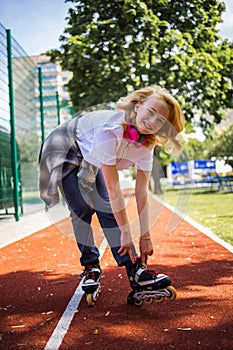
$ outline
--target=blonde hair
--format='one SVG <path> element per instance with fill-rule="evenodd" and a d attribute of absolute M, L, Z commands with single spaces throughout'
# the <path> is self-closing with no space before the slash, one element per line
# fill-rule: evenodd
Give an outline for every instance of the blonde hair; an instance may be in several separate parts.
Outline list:
<path fill-rule="evenodd" d="M 176 140 L 176 136 L 182 131 L 183 131 L 185 122 L 179 103 L 177 101 L 166 89 L 159 86 L 151 87 L 149 86 L 136 90 L 127 96 L 120 98 L 116 105 L 116 109 L 120 109 L 125 111 L 126 117 L 130 122 L 135 122 L 136 114 L 134 109 L 137 102 L 143 103 L 151 97 L 155 97 L 165 102 L 170 110 L 170 114 L 168 120 L 169 123 L 165 123 L 158 132 L 154 135 L 147 135 L 147 147 L 151 144 L 158 145 L 164 145 L 168 152 L 168 145 L 172 144 L 173 148 L 178 150 L 182 148 L 180 141 Z"/>

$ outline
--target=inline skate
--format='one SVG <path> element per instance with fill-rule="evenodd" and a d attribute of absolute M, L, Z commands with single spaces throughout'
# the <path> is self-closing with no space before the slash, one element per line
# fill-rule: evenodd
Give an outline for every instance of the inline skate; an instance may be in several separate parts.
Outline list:
<path fill-rule="evenodd" d="M 86 295 L 86 301 L 88 305 L 89 306 L 93 306 L 98 298 L 101 290 L 100 280 L 101 276 L 101 269 L 99 263 L 96 263 L 85 266 L 85 269 L 83 273 L 82 285 L 82 289 Z"/>
<path fill-rule="evenodd" d="M 129 294 L 127 298 L 127 304 L 141 306 L 144 302 L 150 304 L 155 300 L 157 302 L 162 302 L 166 299 L 172 300 L 176 299 L 176 292 L 175 288 L 171 286 L 171 281 L 170 277 L 164 274 L 160 274 L 156 275 L 155 271 L 146 269 L 141 263 L 141 259 L 137 258 L 136 262 L 132 266 L 131 271 L 127 270 L 132 290 Z"/>

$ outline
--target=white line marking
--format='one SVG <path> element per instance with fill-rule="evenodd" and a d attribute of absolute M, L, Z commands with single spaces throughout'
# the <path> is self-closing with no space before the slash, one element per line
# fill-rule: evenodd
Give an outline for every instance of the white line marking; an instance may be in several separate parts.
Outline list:
<path fill-rule="evenodd" d="M 81 287 L 83 282 L 83 279 L 82 279 L 74 293 L 61 318 L 58 323 L 51 336 L 44 349 L 45 350 L 58 350 L 62 342 L 62 341 L 66 334 L 77 309 L 80 303 L 82 297 L 84 293 Z M 99 248 L 100 255 L 99 260 L 101 260 L 108 244 L 106 238 L 104 238 Z"/>
<path fill-rule="evenodd" d="M 232 253 L 233 253 L 233 246 L 220 238 L 209 229 L 205 227 L 198 223 L 194 220 L 185 214 L 175 208 L 166 202 L 162 200 L 154 195 L 152 197 L 156 200 L 174 213 L 182 219 L 184 220 L 197 229 L 201 232 L 220 245 Z"/>

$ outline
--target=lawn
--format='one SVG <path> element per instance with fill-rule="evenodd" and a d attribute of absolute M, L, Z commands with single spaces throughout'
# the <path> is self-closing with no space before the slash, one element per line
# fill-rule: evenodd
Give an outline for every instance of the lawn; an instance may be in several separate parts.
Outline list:
<path fill-rule="evenodd" d="M 208 228 L 223 240 L 233 245 L 233 193 L 210 191 L 201 189 L 181 190 L 166 189 L 163 194 L 159 197 L 173 206 L 193 219 L 198 223 Z"/>

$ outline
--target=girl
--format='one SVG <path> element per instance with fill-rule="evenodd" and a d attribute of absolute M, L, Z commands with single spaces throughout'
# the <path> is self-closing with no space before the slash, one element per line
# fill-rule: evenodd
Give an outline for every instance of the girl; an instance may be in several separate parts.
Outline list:
<path fill-rule="evenodd" d="M 117 101 L 115 110 L 99 110 L 79 116 L 57 127 L 47 138 L 41 148 L 39 164 L 41 197 L 49 207 L 55 205 L 59 200 L 58 187 L 69 207 L 74 232 L 78 246 L 81 252 L 81 264 L 84 268 L 84 279 L 82 287 L 87 294 L 92 293 L 98 288 L 101 272 L 99 261 L 99 252 L 94 242 L 91 224 L 92 214 L 96 214 L 106 237 L 118 266 L 125 266 L 132 288 L 136 284 L 142 286 L 149 283 L 158 288 L 165 288 L 170 282 L 169 277 L 165 275 L 157 276 L 146 268 L 147 258 L 153 254 L 153 248 L 150 235 L 148 212 L 148 185 L 153 162 L 153 150 L 156 145 L 169 145 L 176 149 L 181 149 L 181 144 L 175 137 L 184 129 L 184 119 L 178 102 L 165 89 L 158 87 L 146 87 L 135 91 Z M 131 237 L 130 226 L 125 207 L 122 193 L 119 184 L 118 170 L 124 169 L 134 164 L 136 168 L 136 178 L 135 195 L 140 225 L 140 259 L 136 259 L 137 255 Z"/>

